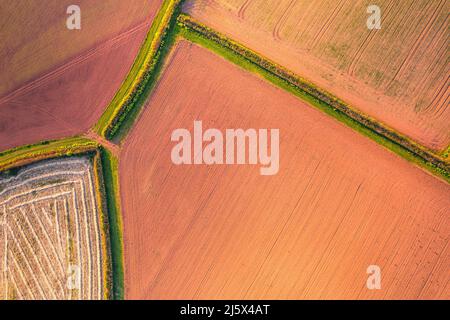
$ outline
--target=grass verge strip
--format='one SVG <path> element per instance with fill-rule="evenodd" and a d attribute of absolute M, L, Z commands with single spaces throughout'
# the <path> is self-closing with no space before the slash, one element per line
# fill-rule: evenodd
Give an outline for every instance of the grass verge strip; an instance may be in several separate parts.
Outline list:
<path fill-rule="evenodd" d="M 141 97 L 148 84 L 151 80 L 157 66 L 166 37 L 171 24 L 171 19 L 175 16 L 181 2 L 181 0 L 165 0 L 153 22 L 145 40 L 129 73 L 111 102 L 106 109 L 94 129 L 98 134 L 110 140 L 118 141 L 124 134 L 126 125 L 125 122 L 129 120 L 130 116 L 139 106 L 141 102 Z"/>
<path fill-rule="evenodd" d="M 150 92 L 154 87 L 161 72 L 165 58 L 175 41 L 176 36 L 180 35 L 188 40 L 199 44 L 215 52 L 249 71 L 259 74 L 276 85 L 294 94 L 315 107 L 368 137 L 411 162 L 450 182 L 450 162 L 443 154 L 440 155 L 417 143 L 366 115 L 352 109 L 349 105 L 298 76 L 281 66 L 261 56 L 240 44 L 209 28 L 185 14 L 180 14 L 180 7 L 182 0 L 169 2 L 174 5 L 165 11 L 168 23 L 159 29 L 162 30 L 158 48 L 154 55 L 148 55 L 151 62 L 148 67 L 143 68 L 143 77 L 138 79 L 136 88 L 124 105 L 117 106 L 116 115 L 106 133 L 106 138 L 118 142 L 124 137 L 135 121 Z"/>
<path fill-rule="evenodd" d="M 101 243 L 102 251 L 104 254 L 102 261 L 103 271 L 103 282 L 105 285 L 105 292 L 103 298 L 109 300 L 114 299 L 114 275 L 112 271 L 112 263 L 113 263 L 111 251 L 110 226 L 110 222 L 108 206 L 106 199 L 106 190 L 100 150 L 97 150 L 91 160 L 93 165 L 93 169 L 95 177 L 95 194 L 97 202 L 99 205 L 99 221 L 101 226 Z"/>
<path fill-rule="evenodd" d="M 102 172 L 105 190 L 103 195 L 107 205 L 109 232 L 112 275 L 112 285 L 113 291 L 111 297 L 116 300 L 124 300 L 124 280 L 123 257 L 123 243 L 122 232 L 123 228 L 120 210 L 120 199 L 118 173 L 118 159 L 113 156 L 111 152 L 100 146 L 100 155 L 102 167 Z"/>
<path fill-rule="evenodd" d="M 415 163 L 450 183 L 450 164 L 442 157 L 381 124 L 367 116 L 361 114 L 352 109 L 345 103 L 325 92 L 280 66 L 260 56 L 249 49 L 233 41 L 196 21 L 188 15 L 182 14 L 177 18 L 178 24 L 177 33 L 190 41 L 201 45 L 249 71 L 259 74 L 274 84 L 294 94 L 315 107 L 368 137 L 411 162 Z"/>
<path fill-rule="evenodd" d="M 104 299 L 123 299 L 123 263 L 121 246 L 117 246 L 117 239 L 121 240 L 121 222 L 116 197 L 118 197 L 117 188 L 117 161 L 96 142 L 82 137 L 73 137 L 57 141 L 47 141 L 32 145 L 11 149 L 0 153 L 0 171 L 15 175 L 20 168 L 39 161 L 64 157 L 81 156 L 88 156 L 93 165 L 93 169 L 95 177 L 95 191 L 97 200 L 99 204 L 99 218 L 102 235 L 102 262 L 104 271 L 103 276 L 105 287 Z"/>

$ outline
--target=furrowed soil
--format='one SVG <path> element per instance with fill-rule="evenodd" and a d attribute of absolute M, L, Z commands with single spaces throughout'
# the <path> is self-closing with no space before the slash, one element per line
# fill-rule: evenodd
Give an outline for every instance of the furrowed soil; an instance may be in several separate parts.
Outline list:
<path fill-rule="evenodd" d="M 365 299 L 404 298 L 450 298 L 448 271 L 450 266 L 448 242 L 450 233 L 449 213 L 450 201 L 450 186 L 416 167 L 287 93 L 198 46 L 183 40 L 178 42 L 170 57 L 163 75 L 137 123 L 123 144 L 119 169 L 123 210 L 126 298 L 167 299 L 272 299 L 361 298 Z M 276 176 L 260 176 L 260 165 L 173 165 L 170 152 L 175 143 L 170 141 L 173 130 L 180 128 L 192 129 L 194 120 L 203 120 L 203 128 L 280 129 L 280 170 Z M 382 290 L 367 290 L 367 270 L 371 264 L 380 266 L 382 274 Z"/>
<path fill-rule="evenodd" d="M 81 1 L 77 3 L 81 10 L 81 30 L 67 30 L 66 25 L 66 8 L 73 2 L 67 1 L 46 1 L 45 5 L 37 2 L 17 1 L 1 4 L 0 14 L 2 18 L 2 43 L 0 47 L 0 67 L 2 71 L 0 78 L 0 150 L 44 140 L 60 138 L 84 132 L 95 123 L 113 97 L 129 70 L 162 1 L 134 1 L 130 4 L 122 1 L 109 0 L 99 2 Z"/>
<path fill-rule="evenodd" d="M 208 26 L 228 36 L 318 85 L 363 112 L 432 149 L 442 150 L 450 144 L 449 71 L 448 57 L 449 1 L 396 1 L 384 0 L 376 2 L 382 11 L 381 30 L 369 30 L 366 24 L 368 17 L 367 8 L 372 2 L 365 0 L 319 1 L 267 0 L 189 0 L 185 3 L 184 11 Z"/>

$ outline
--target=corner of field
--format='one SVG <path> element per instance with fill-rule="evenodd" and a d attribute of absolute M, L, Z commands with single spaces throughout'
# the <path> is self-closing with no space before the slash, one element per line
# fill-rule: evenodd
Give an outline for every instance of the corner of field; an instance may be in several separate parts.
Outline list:
<path fill-rule="evenodd" d="M 23 146 L 0 152 L 0 171 L 13 172 L 22 167 L 40 161 L 59 158 L 88 155 L 92 161 L 95 178 L 96 197 L 100 205 L 100 223 L 103 227 L 101 231 L 102 246 L 104 255 L 103 259 L 105 299 L 124 299 L 122 223 L 120 212 L 120 205 L 118 189 L 117 159 L 107 150 L 95 141 L 78 136 L 59 140 L 42 142 L 32 145 Z"/>

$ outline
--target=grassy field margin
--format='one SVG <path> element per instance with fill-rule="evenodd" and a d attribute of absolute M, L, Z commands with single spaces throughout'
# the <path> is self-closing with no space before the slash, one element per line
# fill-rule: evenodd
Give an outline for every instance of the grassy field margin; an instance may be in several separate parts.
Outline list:
<path fill-rule="evenodd" d="M 148 91 L 148 85 L 153 82 L 159 66 L 158 64 L 166 48 L 171 46 L 165 44 L 170 28 L 179 12 L 179 7 L 183 0 L 165 0 L 153 22 L 145 40 L 141 48 L 129 73 L 109 105 L 94 128 L 95 132 L 109 140 L 117 142 L 125 135 L 130 126 L 130 122 L 137 116 L 137 111 L 143 102 L 144 91 Z"/>
<path fill-rule="evenodd" d="M 450 182 L 450 165 L 448 159 L 412 141 L 373 119 L 354 110 L 346 104 L 330 94 L 319 89 L 315 86 L 282 67 L 264 58 L 247 48 L 196 21 L 191 17 L 185 14 L 180 14 L 177 19 L 178 26 L 177 34 L 214 52 L 249 71 L 259 74 L 272 83 L 294 94 L 320 110 L 333 117 L 399 155 L 449 182 Z"/>
<path fill-rule="evenodd" d="M 110 231 L 111 226 L 110 223 L 110 212 L 108 208 L 109 207 L 106 199 L 106 192 L 104 180 L 103 166 L 100 152 L 97 148 L 91 160 L 95 177 L 95 194 L 99 208 L 99 223 L 101 226 L 101 243 L 102 249 L 106 256 L 102 258 L 103 274 L 103 279 L 105 286 L 104 298 L 109 300 L 114 299 L 114 281 L 115 277 L 112 268 L 113 263 L 111 246 Z"/>
<path fill-rule="evenodd" d="M 118 160 L 108 151 L 94 141 L 83 137 L 74 137 L 55 141 L 45 141 L 37 144 L 20 147 L 0 152 L 0 172 L 15 171 L 24 166 L 40 161 L 57 158 L 88 155 L 92 161 L 95 178 L 95 190 L 97 199 L 100 205 L 99 221 L 102 228 L 102 246 L 105 256 L 101 257 L 104 270 L 105 293 L 104 298 L 109 299 L 124 299 L 122 223 L 119 202 L 120 196 L 118 190 Z"/>
<path fill-rule="evenodd" d="M 173 46 L 177 37 L 181 37 L 206 48 L 249 71 L 258 74 L 279 87 L 297 96 L 311 105 L 348 126 L 409 161 L 425 169 L 450 183 L 450 163 L 445 152 L 437 153 L 415 142 L 371 118 L 353 109 L 348 105 L 331 94 L 320 89 L 316 86 L 279 65 L 263 57 L 242 45 L 200 23 L 188 15 L 181 13 L 180 8 L 183 0 L 169 2 L 174 6 L 166 9 L 165 13 L 173 16 L 166 16 L 164 27 L 160 25 L 161 37 L 158 48 L 153 55 L 148 55 L 152 67 L 144 69 L 146 76 L 137 81 L 139 90 L 133 91 L 133 99 L 118 107 L 116 118 L 111 121 L 112 126 L 106 133 L 106 138 L 118 143 L 128 132 L 134 123 L 150 93 L 156 84 L 162 71 L 165 59 Z"/>

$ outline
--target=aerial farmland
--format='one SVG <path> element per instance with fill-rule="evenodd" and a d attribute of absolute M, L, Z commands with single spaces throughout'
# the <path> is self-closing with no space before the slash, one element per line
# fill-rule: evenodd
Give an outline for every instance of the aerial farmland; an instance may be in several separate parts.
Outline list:
<path fill-rule="evenodd" d="M 449 298 L 450 290 L 439 276 L 449 267 L 446 245 L 450 232 L 448 209 L 450 205 L 450 186 L 411 166 L 374 143 L 359 136 L 346 127 L 305 105 L 299 100 L 206 50 L 186 40 L 176 44 L 165 71 L 143 114 L 125 142 L 119 171 L 123 204 L 126 280 L 129 285 L 126 294 L 130 299 L 232 299 L 407 298 Z M 170 135 L 174 127 L 189 128 L 195 119 L 203 119 L 203 127 L 228 128 L 277 127 L 285 138 L 280 145 L 280 172 L 272 178 L 260 175 L 258 167 L 194 166 L 186 168 L 170 163 L 171 144 L 169 140 L 162 141 L 157 137 Z M 371 260 L 384 270 L 385 291 L 379 293 L 363 290 L 365 271 Z M 361 154 L 369 160 L 358 161 Z M 355 275 L 362 278 L 355 282 Z"/>
<path fill-rule="evenodd" d="M 381 30 L 369 30 L 366 25 L 367 14 L 365 9 L 373 2 L 364 0 L 330 1 L 296 1 L 286 0 L 276 1 L 254 0 L 188 0 L 185 5 L 185 11 L 203 23 L 258 52 L 330 92 L 359 110 L 433 149 L 442 150 L 450 143 L 449 72 L 448 57 L 449 23 L 448 14 L 450 6 L 449 1 L 377 1 L 384 15 Z"/>
<path fill-rule="evenodd" d="M 0 9 L 2 19 L 0 61 L 0 150 L 4 150 L 26 144 L 36 143 L 40 141 L 68 137 L 85 132 L 95 124 L 112 98 L 128 72 L 151 23 L 162 1 L 133 1 L 132 6 L 120 0 L 96 1 L 79 1 L 79 5 L 83 7 L 83 24 L 80 30 L 67 30 L 66 25 L 66 9 L 73 1 L 45 1 L 45 7 L 40 1 L 2 1 Z"/>
<path fill-rule="evenodd" d="M 449 300 L 450 182 L 450 132 L 448 35 L 450 3 L 439 0 L 394 1 L 218 0 L 48 1 L 20 0 L 0 3 L 0 244 L 0 300 L 152 300 L 170 319 L 198 315 L 214 318 L 223 311 L 211 306 L 212 300 L 230 301 L 232 314 L 269 315 L 268 307 L 276 300 L 401 300 Z M 162 300 L 173 300 L 169 308 L 157 304 Z M 246 301 L 264 300 L 267 304 L 264 312 L 261 304 Z"/>

